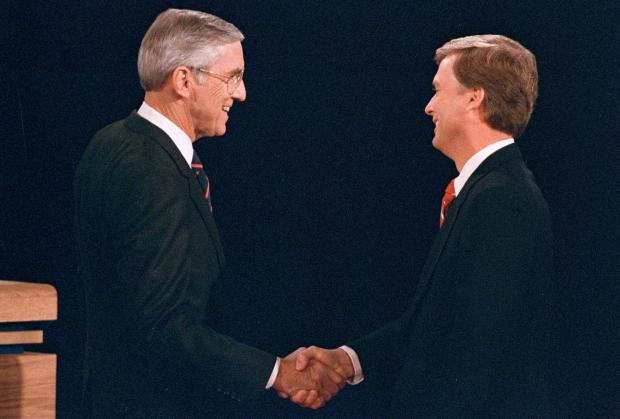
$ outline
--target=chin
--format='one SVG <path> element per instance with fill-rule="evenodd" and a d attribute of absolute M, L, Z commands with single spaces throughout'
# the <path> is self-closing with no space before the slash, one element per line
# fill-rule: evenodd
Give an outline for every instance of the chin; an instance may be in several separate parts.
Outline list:
<path fill-rule="evenodd" d="M 211 129 L 207 129 L 203 130 L 198 134 L 197 138 L 210 137 L 215 137 L 224 135 L 226 132 L 226 126 L 222 127 L 214 127 Z"/>
<path fill-rule="evenodd" d="M 227 129 L 227 127 L 225 123 L 221 123 L 223 121 L 218 121 L 219 123 L 214 124 L 211 128 L 211 136 L 222 136 L 226 133 Z"/>
<path fill-rule="evenodd" d="M 447 155 L 445 149 L 446 149 L 445 144 L 442 140 L 437 137 L 434 137 L 432 143 L 433 147 L 437 150 L 441 152 L 442 154 Z"/>

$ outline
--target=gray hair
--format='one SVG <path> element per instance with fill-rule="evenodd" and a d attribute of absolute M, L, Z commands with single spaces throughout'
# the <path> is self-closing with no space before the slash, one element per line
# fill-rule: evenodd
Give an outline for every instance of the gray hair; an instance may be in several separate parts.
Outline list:
<path fill-rule="evenodd" d="M 159 90 L 176 67 L 186 66 L 192 69 L 199 80 L 202 80 L 197 68 L 210 68 L 221 54 L 221 46 L 243 40 L 244 36 L 234 25 L 216 16 L 199 11 L 175 9 L 169 9 L 159 15 L 145 34 L 141 44 L 138 56 L 138 70 L 141 86 L 146 91 Z"/>

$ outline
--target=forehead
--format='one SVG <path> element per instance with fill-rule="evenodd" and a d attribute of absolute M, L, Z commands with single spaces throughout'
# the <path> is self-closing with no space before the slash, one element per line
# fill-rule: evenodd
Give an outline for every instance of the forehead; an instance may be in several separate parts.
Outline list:
<path fill-rule="evenodd" d="M 453 72 L 453 65 L 455 58 L 452 54 L 442 60 L 439 65 L 436 73 L 433 80 L 433 84 L 448 84 L 452 81 L 457 82 Z"/>
<path fill-rule="evenodd" d="M 242 47 L 241 42 L 237 41 L 220 47 L 221 53 L 220 55 L 211 68 L 213 71 L 230 72 L 238 71 L 244 68 L 243 48 Z"/>

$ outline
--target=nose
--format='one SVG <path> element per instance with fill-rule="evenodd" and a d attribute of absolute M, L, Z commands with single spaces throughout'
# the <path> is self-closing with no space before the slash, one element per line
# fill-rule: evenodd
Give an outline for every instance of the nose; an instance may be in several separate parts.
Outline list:
<path fill-rule="evenodd" d="M 246 88 L 243 80 L 242 79 L 240 83 L 235 90 L 232 95 L 232 98 L 236 101 L 242 102 L 246 100 L 246 94 L 247 96 Z"/>
<path fill-rule="evenodd" d="M 424 111 L 427 115 L 432 116 L 433 111 L 432 102 L 433 104 L 434 95 L 429 101 L 426 106 L 424 110 Z"/>

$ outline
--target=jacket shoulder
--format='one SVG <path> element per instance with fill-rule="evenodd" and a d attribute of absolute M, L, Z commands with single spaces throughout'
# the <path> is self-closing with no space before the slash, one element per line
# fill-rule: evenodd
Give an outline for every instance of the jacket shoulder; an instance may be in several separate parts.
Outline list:
<path fill-rule="evenodd" d="M 516 161 L 496 168 L 483 175 L 471 188 L 464 204 L 468 208 L 474 207 L 479 208 L 486 208 L 491 211 L 503 208 L 544 218 L 550 219 L 548 205 L 532 174 L 522 161 Z"/>
<path fill-rule="evenodd" d="M 87 168 L 106 168 L 111 170 L 125 166 L 130 166 L 136 169 L 140 168 L 157 167 L 159 171 L 165 170 L 165 162 L 171 159 L 155 139 L 146 133 L 139 132 L 128 127 L 126 119 L 113 123 L 99 130 L 90 141 L 78 168 L 78 172 Z"/>

